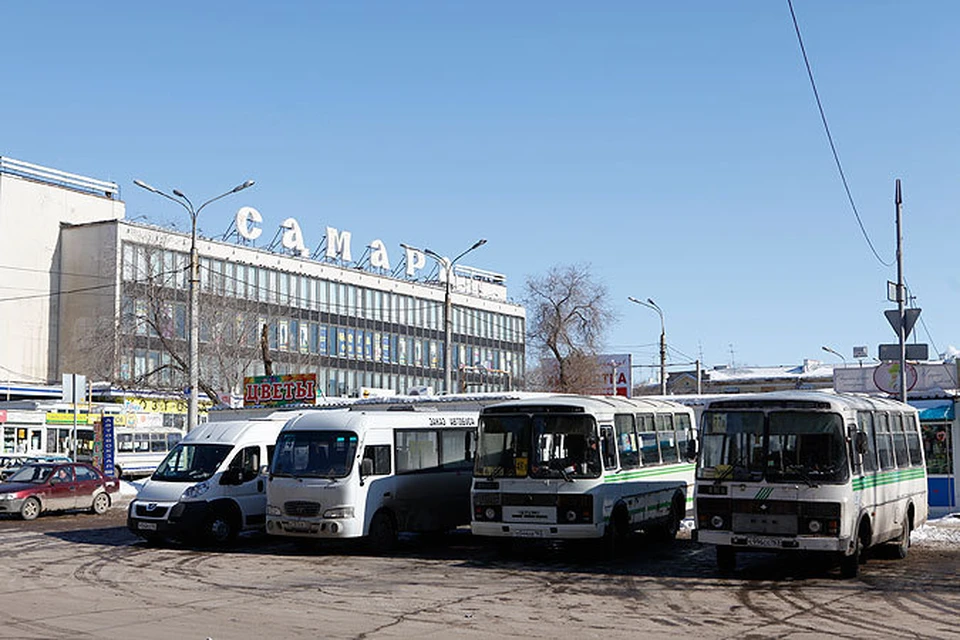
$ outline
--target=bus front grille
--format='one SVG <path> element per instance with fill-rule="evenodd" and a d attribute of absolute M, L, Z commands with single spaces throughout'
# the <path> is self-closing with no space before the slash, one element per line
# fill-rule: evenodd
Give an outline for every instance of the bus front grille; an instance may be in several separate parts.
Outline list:
<path fill-rule="evenodd" d="M 300 517 L 315 517 L 319 515 L 321 506 L 320 503 L 309 501 L 288 501 L 284 503 L 284 511 L 286 515 Z"/>

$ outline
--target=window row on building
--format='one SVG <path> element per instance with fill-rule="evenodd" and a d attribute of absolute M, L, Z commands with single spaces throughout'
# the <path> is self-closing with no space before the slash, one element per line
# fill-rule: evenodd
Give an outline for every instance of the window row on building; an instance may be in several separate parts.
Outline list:
<path fill-rule="evenodd" d="M 431 330 L 443 330 L 443 306 L 442 302 L 317 278 L 249 264 L 205 258 L 200 258 L 200 288 L 202 292 L 236 299 L 318 311 L 376 321 L 395 323 Z M 124 282 L 154 283 L 164 287 L 186 290 L 188 286 L 188 254 L 140 244 L 124 243 L 123 248 L 123 264 L 122 275 Z M 517 343 L 523 343 L 524 325 L 521 317 L 477 309 L 454 307 L 451 320 L 454 332 L 463 335 Z"/>

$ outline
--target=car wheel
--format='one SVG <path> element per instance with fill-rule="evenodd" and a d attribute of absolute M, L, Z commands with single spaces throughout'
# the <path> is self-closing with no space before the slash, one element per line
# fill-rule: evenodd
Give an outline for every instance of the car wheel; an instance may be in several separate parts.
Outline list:
<path fill-rule="evenodd" d="M 111 501 L 107 493 L 101 492 L 94 496 L 91 508 L 91 513 L 102 515 L 108 510 Z"/>
<path fill-rule="evenodd" d="M 225 545 L 231 543 L 237 537 L 238 529 L 233 518 L 229 512 L 223 509 L 218 509 L 208 516 L 204 529 L 205 537 L 207 541 L 215 545 Z"/>
<path fill-rule="evenodd" d="M 392 515 L 384 509 L 375 514 L 370 524 L 368 536 L 368 545 L 373 552 L 382 555 L 391 553 L 396 548 L 398 535 L 397 526 Z"/>
<path fill-rule="evenodd" d="M 38 499 L 34 497 L 29 497 L 21 504 L 20 514 L 21 518 L 27 521 L 36 519 L 43 509 Z"/>

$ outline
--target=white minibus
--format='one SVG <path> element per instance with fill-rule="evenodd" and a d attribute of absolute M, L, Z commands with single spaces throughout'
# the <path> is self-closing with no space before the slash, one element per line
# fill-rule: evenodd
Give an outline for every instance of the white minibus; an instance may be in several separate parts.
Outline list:
<path fill-rule="evenodd" d="M 811 391 L 784 391 L 731 397 L 708 402 L 700 421 L 701 446 L 696 485 L 697 540 L 716 545 L 718 567 L 724 572 L 735 569 L 737 553 L 745 551 L 808 551 L 832 554 L 839 559 L 842 577 L 855 577 L 869 548 L 891 541 L 899 558 L 907 556 L 911 531 L 925 523 L 928 511 L 926 474 L 917 411 L 908 405 L 881 397 Z"/>
<path fill-rule="evenodd" d="M 667 400 L 652 398 L 554 396 L 506 402 L 485 407 L 480 415 L 478 450 L 472 492 L 472 532 L 477 535 L 505 538 L 572 539 L 604 538 L 611 552 L 631 534 L 641 529 L 666 539 L 674 538 L 688 509 L 688 492 L 692 490 L 696 444 L 692 409 Z"/>
<path fill-rule="evenodd" d="M 261 468 L 269 463 L 277 437 L 284 424 L 301 412 L 278 411 L 265 418 L 205 423 L 190 431 L 170 452 L 140 489 L 138 495 L 129 505 L 127 525 L 131 532 L 149 541 L 173 538 L 185 541 L 224 544 L 231 542 L 239 532 L 264 528 L 266 500 L 265 476 L 260 475 Z"/>
<path fill-rule="evenodd" d="M 477 411 L 429 410 L 412 405 L 369 407 L 358 405 L 348 410 L 303 413 L 286 425 L 279 436 L 267 483 L 267 534 L 312 540 L 367 537 L 372 549 L 385 554 L 394 548 L 399 532 L 445 531 L 469 522 L 469 494 L 476 435 Z"/>

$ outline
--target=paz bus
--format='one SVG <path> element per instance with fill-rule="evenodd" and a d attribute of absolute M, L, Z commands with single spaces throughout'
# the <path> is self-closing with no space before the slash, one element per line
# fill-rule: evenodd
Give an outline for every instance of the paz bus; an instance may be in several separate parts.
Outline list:
<path fill-rule="evenodd" d="M 925 523 L 928 514 L 926 473 L 917 410 L 905 404 L 880 397 L 812 391 L 783 391 L 713 400 L 706 405 L 700 421 L 701 448 L 695 492 L 698 541 L 716 545 L 718 567 L 725 572 L 735 569 L 737 553 L 747 551 L 810 551 L 831 554 L 839 560 L 842 577 L 855 578 L 869 548 L 891 542 L 900 558 L 907 556 L 911 531 Z"/>
<path fill-rule="evenodd" d="M 504 538 L 575 539 L 605 539 L 611 552 L 630 535 L 641 530 L 672 540 L 693 501 L 687 497 L 693 486 L 696 445 L 692 409 L 665 399 L 559 395 L 542 398 L 531 398 L 487 406 L 481 411 L 478 444 L 472 491 L 472 531 L 475 535 Z"/>

